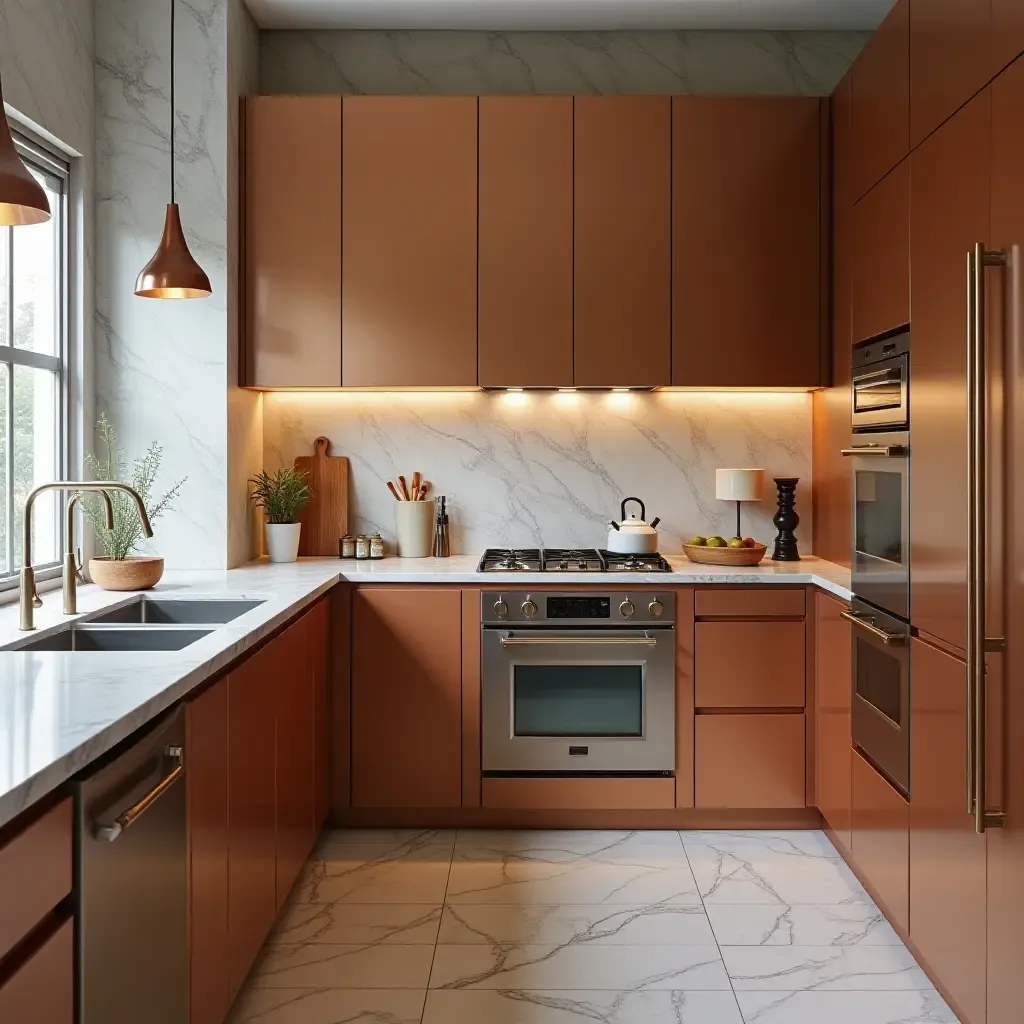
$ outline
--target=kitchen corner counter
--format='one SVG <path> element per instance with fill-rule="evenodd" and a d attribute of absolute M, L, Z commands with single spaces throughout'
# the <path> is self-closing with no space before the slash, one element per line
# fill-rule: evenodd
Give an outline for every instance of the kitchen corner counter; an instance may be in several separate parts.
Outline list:
<path fill-rule="evenodd" d="M 691 584 L 811 584 L 849 600 L 849 570 L 811 556 L 798 563 L 767 563 L 748 569 L 697 565 L 680 556 L 669 557 L 672 573 L 581 574 L 577 573 L 513 574 L 476 572 L 477 556 L 454 556 L 448 559 L 387 559 L 371 562 L 307 559 L 287 565 L 260 561 L 230 571 L 168 571 L 152 595 L 166 597 L 227 596 L 260 600 L 264 603 L 179 652 L 52 652 L 0 650 L 0 827 L 17 816 L 245 653 L 338 583 L 460 584 L 493 587 L 505 584 L 574 584 L 581 587 L 638 584 L 682 585 Z M 18 631 L 18 604 L 0 606 L 0 646 L 36 638 L 64 627 L 71 620 L 60 613 L 60 593 L 49 592 L 36 616 L 38 629 L 28 636 Z M 137 594 L 111 593 L 89 585 L 79 591 L 79 620 L 135 600 Z"/>

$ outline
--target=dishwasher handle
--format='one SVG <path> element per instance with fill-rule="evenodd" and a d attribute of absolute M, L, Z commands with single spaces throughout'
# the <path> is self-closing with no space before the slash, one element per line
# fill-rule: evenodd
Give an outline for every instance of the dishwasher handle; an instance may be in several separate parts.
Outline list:
<path fill-rule="evenodd" d="M 168 746 L 165 751 L 165 755 L 175 766 L 159 783 L 138 801 L 115 819 L 111 824 L 96 823 L 94 827 L 94 835 L 97 839 L 113 843 L 144 814 L 165 792 L 173 786 L 184 773 L 183 752 L 181 746 Z"/>

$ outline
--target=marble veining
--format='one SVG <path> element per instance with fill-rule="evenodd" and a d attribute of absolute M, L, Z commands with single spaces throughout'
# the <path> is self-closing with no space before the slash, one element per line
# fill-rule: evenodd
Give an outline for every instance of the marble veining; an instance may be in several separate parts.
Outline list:
<path fill-rule="evenodd" d="M 308 889 L 297 886 L 235 1009 L 232 1024 L 336 1024 L 340 1021 L 439 1024 L 790 1024 L 958 1024 L 955 1017 L 894 933 L 883 942 L 851 941 L 850 931 L 831 927 L 843 920 L 865 938 L 881 914 L 849 876 L 816 905 L 731 905 L 724 920 L 718 907 L 699 899 L 681 906 L 653 892 L 635 903 L 578 903 L 579 879 L 587 876 L 592 892 L 613 891 L 622 870 L 636 867 L 698 875 L 705 849 L 738 853 L 758 877 L 842 862 L 822 832 L 706 832 L 338 830 L 325 832 L 314 857 L 314 872 L 324 878 L 369 877 L 386 865 L 388 888 L 345 887 L 312 903 Z M 491 876 L 504 898 L 486 905 L 463 902 L 466 872 Z M 790 921 L 798 942 L 750 941 L 764 929 L 766 911 Z M 366 902 L 393 887 L 422 895 L 423 903 Z M 425 890 L 422 866 L 427 853 L 448 880 Z M 519 888 L 524 871 L 543 881 L 543 888 Z"/>
<path fill-rule="evenodd" d="M 417 31 L 294 31 L 266 31 L 261 34 L 261 90 L 267 93 L 434 94 L 457 93 L 629 93 L 829 95 L 870 35 L 863 32 L 670 31 L 555 32 Z"/>
<path fill-rule="evenodd" d="M 659 545 L 665 553 L 680 552 L 683 541 L 698 533 L 731 536 L 735 529 L 735 505 L 715 500 L 715 468 L 758 465 L 767 471 L 764 501 L 743 505 L 743 531 L 766 543 L 775 536 L 773 476 L 798 476 L 797 505 L 803 516 L 797 534 L 804 553 L 813 550 L 810 509 L 811 395 L 804 394 L 663 392 L 618 394 L 602 393 L 269 393 L 264 396 L 264 461 L 268 466 L 289 465 L 297 455 L 310 453 L 315 436 L 330 437 L 334 454 L 350 458 L 350 531 L 382 534 L 389 543 L 395 538 L 394 501 L 384 485 L 389 478 L 419 469 L 451 503 L 452 551 L 478 555 L 488 545 L 604 546 L 610 518 L 618 517 L 621 499 L 634 494 L 645 500 L 649 518 L 661 516 Z"/>

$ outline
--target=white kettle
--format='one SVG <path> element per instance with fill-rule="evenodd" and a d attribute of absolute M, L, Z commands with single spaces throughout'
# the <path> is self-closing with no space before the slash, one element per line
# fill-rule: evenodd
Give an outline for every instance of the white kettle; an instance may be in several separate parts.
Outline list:
<path fill-rule="evenodd" d="M 611 521 L 607 545 L 607 550 L 614 553 L 629 554 L 651 554 L 658 552 L 658 533 L 656 528 L 661 518 L 656 518 L 649 524 L 645 521 L 646 513 L 644 502 L 634 497 L 628 497 L 621 502 L 621 522 Z M 638 504 L 640 509 L 640 517 L 632 514 L 627 517 L 626 506 L 631 502 Z"/>

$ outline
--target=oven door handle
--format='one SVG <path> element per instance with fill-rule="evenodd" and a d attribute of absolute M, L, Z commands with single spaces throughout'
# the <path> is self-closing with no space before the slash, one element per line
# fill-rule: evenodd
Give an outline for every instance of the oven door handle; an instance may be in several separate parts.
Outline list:
<path fill-rule="evenodd" d="M 883 641 L 884 644 L 891 646 L 905 646 L 907 642 L 907 636 L 903 633 L 891 633 L 875 625 L 869 618 L 844 610 L 839 613 L 841 617 L 862 628 Z"/>
<path fill-rule="evenodd" d="M 856 378 L 853 383 L 855 390 L 861 390 L 883 386 L 887 384 L 903 382 L 903 370 L 898 368 L 891 368 L 862 375 Z"/>
<path fill-rule="evenodd" d="M 575 645 L 582 646 L 607 646 L 620 645 L 654 647 L 657 645 L 657 639 L 645 632 L 643 636 L 615 637 L 533 636 L 518 637 L 512 635 L 500 637 L 500 643 L 501 647 L 518 646 Z"/>
<path fill-rule="evenodd" d="M 906 445 L 891 445 L 885 446 L 867 445 L 841 449 L 840 454 L 845 457 L 857 457 L 861 456 L 895 458 L 903 458 L 907 453 Z"/>

